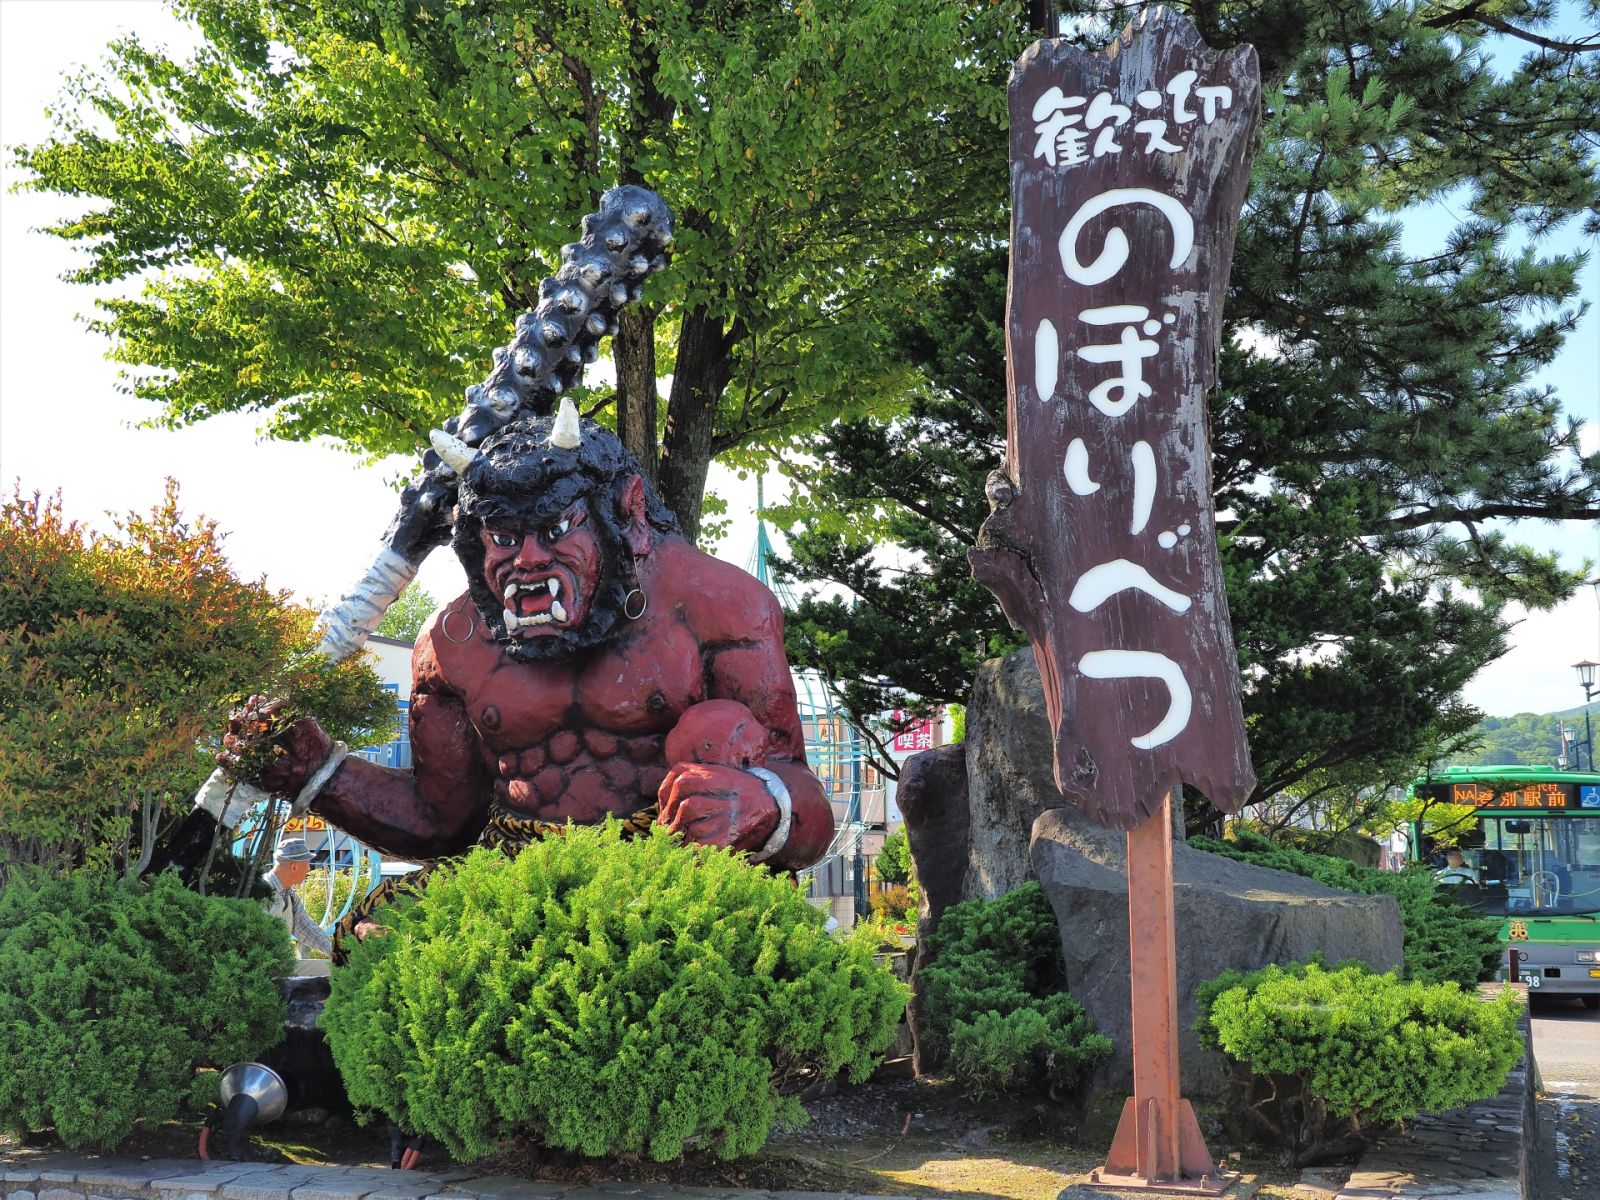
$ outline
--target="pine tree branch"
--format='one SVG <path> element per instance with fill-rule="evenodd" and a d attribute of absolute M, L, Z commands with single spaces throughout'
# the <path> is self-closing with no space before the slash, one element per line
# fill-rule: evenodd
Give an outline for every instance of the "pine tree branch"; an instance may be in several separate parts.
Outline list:
<path fill-rule="evenodd" d="M 1469 22 L 1475 22 L 1495 31 L 1546 49 L 1563 53 L 1586 53 L 1600 51 L 1600 36 L 1584 38 L 1574 42 L 1557 40 L 1520 28 L 1482 11 L 1485 6 L 1484 0 L 1477 0 L 1463 8 L 1447 11 L 1422 21 L 1424 27 L 1445 28 Z"/>

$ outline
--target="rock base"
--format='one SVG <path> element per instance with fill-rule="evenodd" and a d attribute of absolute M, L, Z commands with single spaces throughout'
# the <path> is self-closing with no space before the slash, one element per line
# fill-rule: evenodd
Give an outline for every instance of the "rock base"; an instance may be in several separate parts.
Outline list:
<path fill-rule="evenodd" d="M 1183 1094 L 1190 1099 L 1222 1096 L 1227 1087 L 1220 1057 L 1203 1051 L 1191 1028 L 1197 1016 L 1194 989 L 1228 969 L 1250 971 L 1267 964 L 1303 961 L 1319 950 L 1330 963 L 1356 958 L 1383 972 L 1400 965 L 1403 942 L 1399 908 L 1392 896 L 1355 896 L 1292 874 L 1250 866 L 1179 843 L 1174 846 L 1174 891 L 1177 937 L 1180 1055 Z M 1090 823 L 1073 808 L 1047 810 L 1034 822 L 1030 859 L 1060 925 L 1069 989 L 1116 1047 L 1098 1082 L 1104 1089 L 1131 1089 L 1132 1064 L 1125 834 Z"/>

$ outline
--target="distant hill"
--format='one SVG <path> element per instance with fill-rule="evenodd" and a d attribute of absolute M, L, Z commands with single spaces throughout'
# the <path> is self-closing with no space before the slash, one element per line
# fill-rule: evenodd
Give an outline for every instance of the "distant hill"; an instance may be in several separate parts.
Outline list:
<path fill-rule="evenodd" d="M 1553 765 L 1560 753 L 1559 725 L 1576 730 L 1580 741 L 1584 735 L 1583 705 L 1561 712 L 1545 714 L 1525 713 L 1510 717 L 1486 717 L 1477 729 L 1482 743 L 1477 750 L 1451 756 L 1446 765 L 1471 766 L 1496 764 Z M 1600 711 L 1591 710 L 1591 721 L 1600 725 Z M 1589 755 L 1583 754 L 1586 764 Z"/>

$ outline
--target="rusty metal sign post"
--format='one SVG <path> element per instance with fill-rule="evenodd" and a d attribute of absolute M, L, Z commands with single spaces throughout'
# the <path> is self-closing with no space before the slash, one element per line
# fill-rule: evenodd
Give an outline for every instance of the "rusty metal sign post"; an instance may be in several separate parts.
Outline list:
<path fill-rule="evenodd" d="M 1212 52 L 1184 17 L 1153 8 L 1098 55 L 1052 38 L 1035 43 L 1016 64 L 1010 88 L 1013 208 L 1008 324 L 1008 438 L 1005 464 L 988 481 L 992 511 L 970 556 L 974 570 L 1034 645 L 1053 731 L 1055 781 L 1089 818 L 1128 833 L 1134 1086 L 1098 1184 L 1214 1194 L 1225 1188 L 1179 1086 L 1171 811 L 1182 784 L 1194 785 L 1225 813 L 1235 811 L 1254 786 L 1240 705 L 1238 671 L 1216 543 L 1205 405 L 1219 351 L 1221 305 L 1259 117 L 1259 73 L 1253 47 Z"/>

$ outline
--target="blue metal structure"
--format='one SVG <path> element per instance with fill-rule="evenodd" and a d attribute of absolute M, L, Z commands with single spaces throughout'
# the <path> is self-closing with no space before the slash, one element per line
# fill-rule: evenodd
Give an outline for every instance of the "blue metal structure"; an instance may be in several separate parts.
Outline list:
<path fill-rule="evenodd" d="M 839 711 L 823 677 L 814 670 L 792 670 L 809 765 L 822 782 L 835 814 L 836 835 L 821 860 L 800 874 L 810 880 L 812 897 L 841 894 L 852 894 L 856 916 L 864 916 L 867 908 L 865 865 L 862 852 L 862 835 L 867 826 L 863 818 L 862 797 L 867 775 L 873 771 L 865 737 Z M 758 475 L 754 545 L 744 567 L 788 608 L 798 599 L 787 584 L 775 579 L 769 565 L 774 551 L 764 514 L 764 481 Z M 832 890 L 841 885 L 847 892 Z"/>

